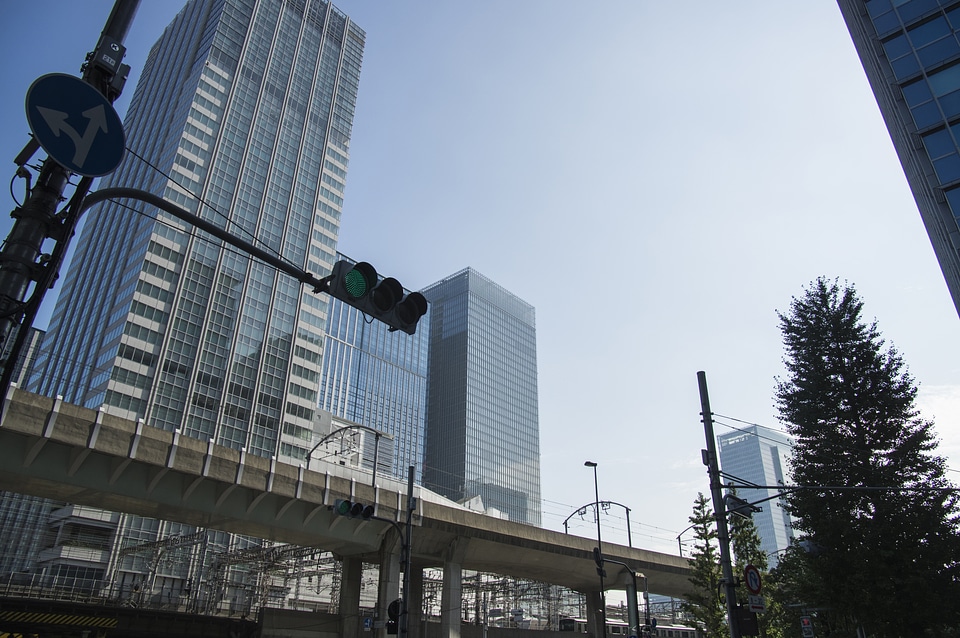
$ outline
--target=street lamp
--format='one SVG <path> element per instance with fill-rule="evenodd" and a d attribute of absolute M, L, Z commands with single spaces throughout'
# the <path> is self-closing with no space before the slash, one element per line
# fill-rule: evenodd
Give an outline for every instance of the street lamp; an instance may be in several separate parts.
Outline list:
<path fill-rule="evenodd" d="M 589 460 L 584 462 L 584 466 L 593 468 L 595 491 L 595 502 L 596 506 L 595 510 L 597 526 L 597 547 L 596 554 L 597 568 L 600 584 L 601 625 L 603 638 L 607 637 L 606 624 L 606 616 L 605 601 L 603 560 L 601 534 L 601 528 L 599 512 L 599 497 L 597 473 L 597 463 Z"/>

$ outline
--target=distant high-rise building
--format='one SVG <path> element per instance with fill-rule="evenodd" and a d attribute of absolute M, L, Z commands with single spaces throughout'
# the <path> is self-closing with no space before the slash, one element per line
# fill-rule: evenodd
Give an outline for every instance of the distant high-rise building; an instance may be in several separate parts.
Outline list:
<path fill-rule="evenodd" d="M 764 486 L 775 486 L 787 483 L 788 460 L 792 444 L 789 438 L 775 431 L 755 426 L 748 426 L 740 430 L 717 436 L 720 461 L 724 473 L 750 484 Z M 770 566 L 774 566 L 778 563 L 779 552 L 787 548 L 794 535 L 790 516 L 775 497 L 778 489 L 751 489 L 740 491 L 738 495 L 749 502 L 770 498 L 761 505 L 762 511 L 754 513 L 752 517 L 761 538 L 761 548 L 767 553 Z"/>
<path fill-rule="evenodd" d="M 533 307 L 469 267 L 423 290 L 430 304 L 430 342 L 426 432 L 423 477 L 425 486 L 455 501 L 467 501 L 479 496 L 485 508 L 494 508 L 515 521 L 537 525 L 541 522 L 540 465 L 535 314 Z"/>
<path fill-rule="evenodd" d="M 955 0 L 838 0 L 839 6 L 893 142 L 956 307 L 960 313 L 960 117 L 960 3 Z"/>
<path fill-rule="evenodd" d="M 31 379 L 30 389 L 129 418 L 143 418 L 149 425 L 295 464 L 312 445 L 328 300 L 286 275 L 154 208 L 131 200 L 104 204 L 89 213 Z M 133 187 L 153 193 L 318 276 L 326 276 L 334 262 L 349 153 L 349 145 L 365 35 L 347 16 L 324 0 L 190 0 L 150 51 L 126 116 L 127 157 L 103 185 Z M 114 516 L 50 503 L 2 510 L 21 519 L 45 512 L 49 530 L 71 527 L 52 535 L 59 539 L 91 537 L 99 543 L 146 542 L 168 534 L 184 533 L 185 527 L 129 515 Z M 103 576 L 109 551 L 81 562 L 64 559 L 65 553 L 45 551 L 40 568 L 53 577 L 81 574 L 91 579 Z M 114 565 L 128 587 L 139 576 L 130 556 Z M 165 591 L 176 592 L 196 574 L 170 574 Z"/>
<path fill-rule="evenodd" d="M 426 420 L 426 397 L 428 381 L 429 313 L 419 320 L 415 335 L 390 330 L 386 324 L 371 320 L 358 310 L 339 300 L 331 298 L 319 392 L 319 407 L 336 416 L 390 435 L 393 439 L 380 441 L 377 473 L 385 471 L 397 478 L 406 479 L 409 465 L 416 467 L 415 481 L 421 482 L 424 429 Z M 375 437 L 359 437 L 363 442 L 363 466 L 372 468 Z M 382 453 L 387 449 L 391 450 L 389 457 Z"/>

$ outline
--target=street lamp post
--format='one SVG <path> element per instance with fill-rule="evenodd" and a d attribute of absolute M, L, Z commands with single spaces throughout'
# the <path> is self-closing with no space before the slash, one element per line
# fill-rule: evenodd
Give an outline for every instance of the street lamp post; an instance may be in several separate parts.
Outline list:
<path fill-rule="evenodd" d="M 606 624 L 606 617 L 604 583 L 604 576 L 603 561 L 600 518 L 599 505 L 600 501 L 599 496 L 597 470 L 597 463 L 589 460 L 584 462 L 584 466 L 593 468 L 595 491 L 595 499 L 596 507 L 595 511 L 597 524 L 597 549 L 596 554 L 597 564 L 597 568 L 600 584 L 600 612 L 601 628 L 603 638 L 607 637 Z"/>

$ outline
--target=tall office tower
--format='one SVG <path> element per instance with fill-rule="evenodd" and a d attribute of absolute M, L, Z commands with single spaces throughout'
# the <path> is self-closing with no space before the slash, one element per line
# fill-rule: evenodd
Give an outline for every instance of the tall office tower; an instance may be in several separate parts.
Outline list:
<path fill-rule="evenodd" d="M 753 426 L 717 436 L 720 461 L 724 473 L 755 485 L 774 486 L 786 483 L 789 456 L 792 446 L 790 439 L 778 432 Z M 785 509 L 780 507 L 776 498 L 777 490 L 760 490 L 752 489 L 747 492 L 741 492 L 739 496 L 751 502 L 771 498 L 762 504 L 762 511 L 754 513 L 752 517 L 761 538 L 761 548 L 767 553 L 770 566 L 776 566 L 780 551 L 787 548 L 793 535 L 791 518 Z"/>
<path fill-rule="evenodd" d="M 293 278 L 158 211 L 124 200 L 91 212 L 35 369 L 34 381 L 42 394 L 62 393 L 67 401 L 93 407 L 103 406 L 123 417 L 145 419 L 148 424 L 264 456 L 294 459 L 310 444 L 300 429 L 312 427 L 328 301 Z M 346 16 L 324 1 L 219 0 L 188 2 L 151 51 L 126 118 L 129 153 L 121 168 L 109 178 L 109 186 L 130 186 L 148 190 L 321 277 L 329 272 L 334 260 L 364 35 Z"/>
<path fill-rule="evenodd" d="M 494 508 L 515 521 L 537 525 L 541 522 L 540 467 L 535 316 L 533 307 L 469 267 L 423 290 L 430 304 L 429 382 L 427 392 L 427 428 L 424 457 L 424 486 L 446 497 L 461 502 L 481 497 L 485 508 Z"/>
<path fill-rule="evenodd" d="M 90 407 L 104 406 L 110 412 L 253 454 L 296 463 L 310 447 L 328 302 L 290 277 L 154 208 L 129 200 L 109 203 L 90 212 L 31 379 L 32 389 Z M 152 48 L 124 122 L 130 152 L 105 185 L 145 189 L 321 277 L 329 272 L 334 260 L 365 33 L 325 0 L 190 0 Z M 147 541 L 178 527 L 126 515 L 119 524 L 127 537 Z M 93 534 L 106 524 L 71 512 L 69 520 Z"/>
<path fill-rule="evenodd" d="M 391 440 L 380 440 L 381 452 L 385 446 L 393 451 L 390 458 L 374 449 L 375 437 L 363 436 L 363 466 L 372 468 L 373 456 L 379 457 L 378 472 L 384 471 L 397 478 L 406 479 L 409 465 L 416 467 L 415 480 L 421 482 L 424 429 L 426 417 L 427 365 L 430 327 L 428 314 L 420 319 L 414 336 L 396 330 L 391 332 L 386 324 L 368 319 L 358 310 L 339 300 L 331 298 L 319 392 L 319 407 L 336 416 L 389 435 Z M 387 468 L 381 465 L 386 459 L 391 463 Z"/>
<path fill-rule="evenodd" d="M 837 0 L 907 178 L 956 307 L 960 313 L 960 225 L 960 88 L 960 3 L 955 0 Z"/>

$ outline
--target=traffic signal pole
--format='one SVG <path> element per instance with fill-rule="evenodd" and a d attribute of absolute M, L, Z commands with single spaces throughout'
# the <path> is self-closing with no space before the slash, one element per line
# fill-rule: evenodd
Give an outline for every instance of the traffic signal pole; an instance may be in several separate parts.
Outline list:
<path fill-rule="evenodd" d="M 50 157 L 44 160 L 35 184 L 31 187 L 30 174 L 25 166 L 39 148 L 36 138 L 32 138 L 14 160 L 17 165 L 17 175 L 27 180 L 26 200 L 12 212 L 14 224 L 0 252 L 0 352 L 7 352 L 0 387 L 0 397 L 5 396 L 15 364 L 44 295 L 57 276 L 62 260 L 79 218 L 80 203 L 94 181 L 88 177 L 81 179 L 63 215 L 58 215 L 57 210 L 72 173 Z M 88 57 L 84 67 L 83 80 L 95 88 L 111 103 L 120 95 L 129 67 L 120 63 L 123 53 L 122 45 L 138 8 L 139 0 L 116 0 L 102 32 L 96 49 Z M 42 244 L 49 238 L 56 242 L 56 247 L 49 256 L 42 255 Z M 11 333 L 19 324 L 20 330 L 16 340 L 10 345 Z M 32 282 L 36 284 L 33 293 L 27 300 L 27 292 Z"/>
<path fill-rule="evenodd" d="M 413 495 L 415 474 L 415 466 L 410 465 L 408 469 L 407 498 L 405 527 L 406 533 L 403 539 L 403 566 L 401 608 L 399 622 L 399 637 L 404 638 L 409 637 L 409 605 L 411 597 L 410 589 L 411 585 L 412 545 L 412 534 L 413 528 L 412 521 L 413 513 L 416 508 L 416 499 Z"/>
<path fill-rule="evenodd" d="M 415 466 L 411 465 L 408 470 L 405 529 L 399 522 L 389 518 L 379 517 L 375 513 L 377 507 L 345 499 L 337 499 L 335 505 L 330 507 L 336 514 L 369 520 L 375 520 L 391 524 L 396 531 L 401 542 L 400 567 L 402 574 L 401 596 L 388 606 L 388 615 L 391 621 L 396 620 L 396 631 L 391 631 L 388 624 L 388 634 L 398 634 L 402 638 L 407 638 L 409 630 L 409 605 L 411 597 L 411 584 L 413 515 L 417 506 L 417 500 L 414 494 Z"/>
<path fill-rule="evenodd" d="M 741 638 L 736 595 L 736 582 L 734 578 L 730 549 L 730 538 L 720 476 L 716 443 L 706 381 L 705 372 L 699 370 L 697 374 L 701 404 L 701 411 L 707 448 L 704 452 L 704 463 L 708 468 L 713 505 L 717 527 L 723 583 L 725 593 L 728 622 L 731 638 Z"/>

